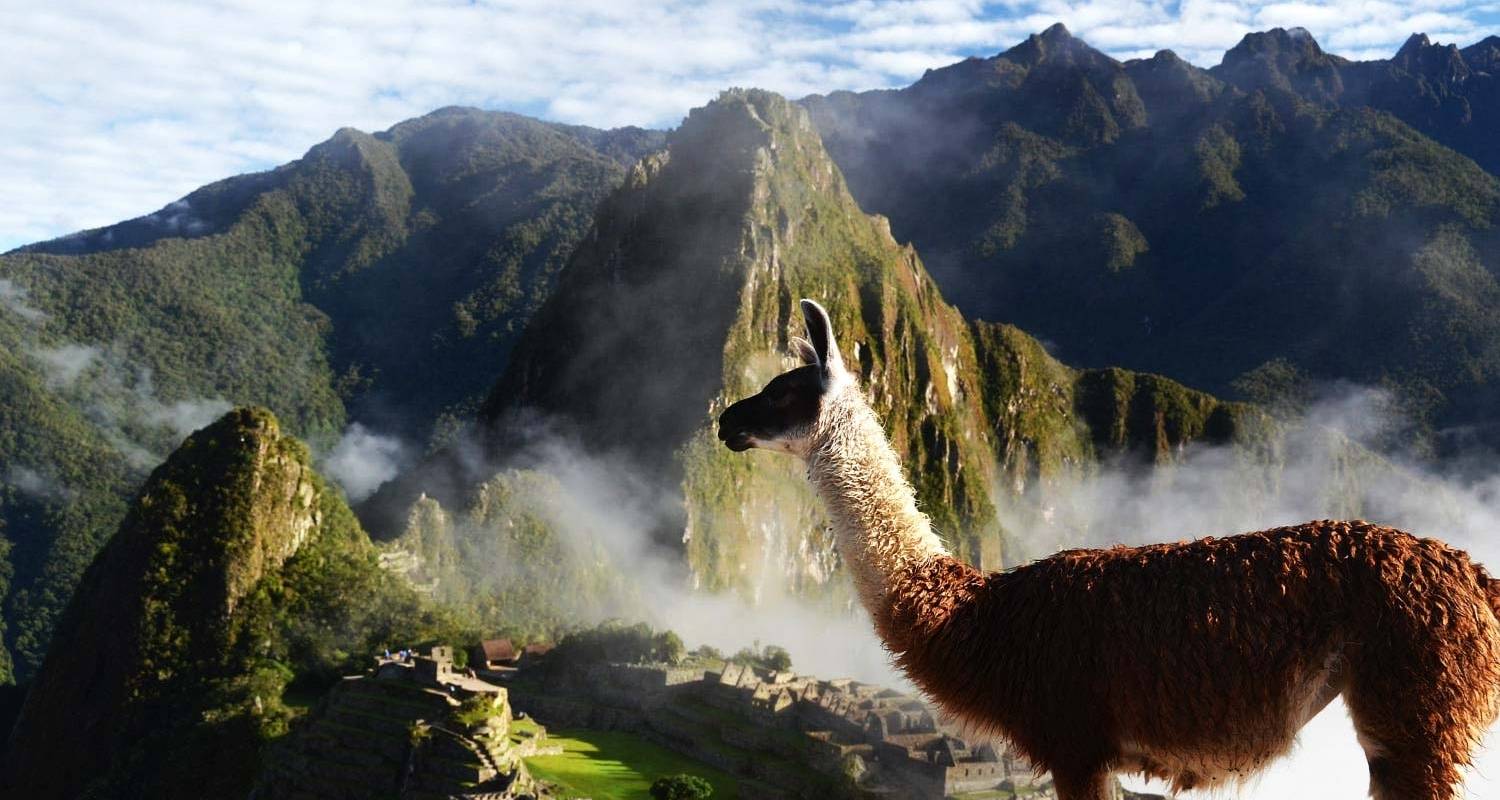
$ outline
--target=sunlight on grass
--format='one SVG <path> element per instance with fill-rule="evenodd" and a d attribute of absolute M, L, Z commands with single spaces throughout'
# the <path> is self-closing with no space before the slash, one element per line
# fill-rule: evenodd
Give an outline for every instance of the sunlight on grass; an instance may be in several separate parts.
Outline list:
<path fill-rule="evenodd" d="M 682 773 L 699 776 L 709 781 L 714 787 L 713 800 L 737 798 L 737 781 L 728 774 L 626 733 L 575 729 L 550 733 L 549 742 L 564 747 L 562 755 L 533 757 L 524 760 L 534 777 L 556 784 L 559 798 L 587 797 L 596 800 L 649 800 L 649 787 L 657 777 Z"/>

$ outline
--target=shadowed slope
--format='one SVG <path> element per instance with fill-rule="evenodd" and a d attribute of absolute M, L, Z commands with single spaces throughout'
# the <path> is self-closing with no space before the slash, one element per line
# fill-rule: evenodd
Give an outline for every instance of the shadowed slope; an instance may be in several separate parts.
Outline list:
<path fill-rule="evenodd" d="M 240 409 L 193 435 L 152 475 L 119 529 L 86 572 L 57 628 L 56 640 L 26 700 L 11 739 L 0 781 L 7 789 L 35 796 L 168 797 L 228 796 L 249 790 L 262 741 L 284 733 L 292 714 L 280 699 L 289 681 L 338 666 L 344 655 L 434 623 L 412 593 L 379 569 L 373 549 L 344 504 L 309 467 L 306 447 L 281 433 L 277 420 L 264 410 Z"/>
<path fill-rule="evenodd" d="M 1500 401 L 1500 180 L 1420 131 L 1460 147 L 1460 134 L 1444 135 L 1360 86 L 1363 74 L 1407 75 L 1432 59 L 1417 41 L 1392 61 L 1355 64 L 1323 52 L 1305 31 L 1252 34 L 1214 70 L 1200 70 L 1165 51 L 1152 58 L 1117 63 L 1056 26 L 999 55 L 934 70 L 906 90 L 810 97 L 804 101 L 863 207 L 890 216 L 895 234 L 916 244 L 945 292 L 970 316 L 1007 320 L 1049 341 L 1064 361 L 1156 371 L 1221 394 L 1246 374 L 1281 359 L 1313 379 L 1342 379 L 1394 388 L 1429 427 L 1495 441 L 1500 432 L 1487 410 Z"/>

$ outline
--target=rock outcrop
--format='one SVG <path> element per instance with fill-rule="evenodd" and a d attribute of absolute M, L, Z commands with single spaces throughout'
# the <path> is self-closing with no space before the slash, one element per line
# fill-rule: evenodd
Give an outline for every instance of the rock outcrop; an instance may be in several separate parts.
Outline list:
<path fill-rule="evenodd" d="M 380 630 L 392 633 L 419 623 L 425 613 L 409 589 L 380 570 L 374 549 L 337 492 L 329 490 L 311 467 L 306 447 L 283 432 L 274 416 L 262 409 L 238 409 L 191 436 L 146 482 L 125 521 L 87 570 L 57 630 L 54 645 L 21 710 L 0 775 L 0 786 L 30 797 L 164 798 L 243 795 L 254 780 L 263 743 L 284 733 L 295 712 L 282 701 L 288 683 L 334 667 L 343 652 Z"/>

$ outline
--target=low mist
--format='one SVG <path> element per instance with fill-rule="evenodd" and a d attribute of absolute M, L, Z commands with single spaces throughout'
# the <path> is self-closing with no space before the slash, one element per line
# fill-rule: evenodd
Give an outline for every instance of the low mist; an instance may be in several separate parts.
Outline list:
<path fill-rule="evenodd" d="M 1151 466 L 1126 455 L 1079 474 L 1037 483 L 1019 497 L 997 490 L 1000 517 L 1011 536 L 1011 563 L 1040 558 L 1062 548 L 1128 545 L 1226 535 L 1322 518 L 1365 518 L 1450 542 L 1500 570 L 1500 470 L 1482 454 L 1450 461 L 1442 469 L 1404 453 L 1377 455 L 1369 448 L 1405 426 L 1392 399 L 1381 391 L 1341 385 L 1326 387 L 1298 418 L 1284 421 L 1285 437 L 1258 447 L 1190 445 L 1175 453 L 1170 464 Z M 643 472 L 624 454 L 594 454 L 550 421 L 531 419 L 527 440 L 504 457 L 504 468 L 537 470 L 555 478 L 564 491 L 540 510 L 559 538 L 582 559 L 605 557 L 634 589 L 646 622 L 676 630 L 691 648 L 705 643 L 728 653 L 756 643 L 787 647 L 797 671 L 828 678 L 849 677 L 909 689 L 874 636 L 866 613 L 846 600 L 808 599 L 760 581 L 754 603 L 737 594 L 696 592 L 680 551 L 660 544 L 662 525 L 681 524 L 681 490 Z M 1363 797 L 1367 780 L 1364 759 L 1340 700 L 1307 726 L 1293 755 L 1239 790 L 1218 793 L 1246 798 Z M 390 453 L 368 443 L 341 449 L 348 474 L 381 474 Z M 1487 750 L 1469 787 L 1471 797 L 1500 795 L 1500 761 Z M 637 618 L 633 608 L 599 608 L 596 620 L 608 617 Z M 475 446 L 466 451 L 476 473 L 500 468 L 482 461 Z"/>
<path fill-rule="evenodd" d="M 157 466 L 189 434 L 206 426 L 230 409 L 232 404 L 220 398 L 191 397 L 167 400 L 161 397 L 154 384 L 152 370 L 131 358 L 126 344 L 115 342 L 98 345 L 75 342 L 47 333 L 49 314 L 30 305 L 28 292 L 7 279 L 0 279 L 0 307 L 20 318 L 18 349 L 35 367 L 47 385 L 97 427 L 98 431 L 137 469 L 144 470 Z M 12 464 L 0 477 L 26 494 L 41 499 L 61 499 L 71 496 L 71 490 L 51 477 L 51 464 L 39 463 L 24 466 Z"/>
<path fill-rule="evenodd" d="M 665 525 L 680 524 L 682 499 L 678 488 L 663 486 L 621 454 L 592 455 L 553 425 L 537 422 L 536 430 L 544 431 L 508 459 L 508 465 L 549 473 L 563 485 L 565 500 L 546 511 L 557 532 L 578 552 L 586 555 L 601 545 L 617 570 L 635 584 L 647 623 L 677 631 L 690 648 L 706 644 L 729 654 L 756 643 L 781 645 L 791 653 L 795 670 L 825 678 L 844 677 L 908 688 L 908 684 L 891 666 L 862 609 L 807 600 L 762 583 L 753 602 L 734 592 L 714 594 L 692 590 L 690 576 L 679 551 L 658 545 L 653 535 Z"/>
<path fill-rule="evenodd" d="M 411 458 L 408 448 L 396 437 L 376 433 L 357 421 L 350 424 L 334 447 L 320 459 L 319 467 L 323 474 L 338 484 L 344 491 L 350 503 L 359 503 L 374 493 L 379 487 L 397 476 L 404 467 L 409 466 Z"/>

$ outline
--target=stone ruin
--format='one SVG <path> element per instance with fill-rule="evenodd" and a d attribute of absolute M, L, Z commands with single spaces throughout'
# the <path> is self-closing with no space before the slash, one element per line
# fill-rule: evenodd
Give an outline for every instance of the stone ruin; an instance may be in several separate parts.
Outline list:
<path fill-rule="evenodd" d="M 1036 778 L 1029 765 L 989 742 L 971 741 L 945 725 L 922 699 L 890 689 L 851 680 L 822 680 L 789 672 L 771 672 L 728 662 L 721 671 L 660 665 L 593 664 L 576 670 L 569 676 L 511 684 L 514 705 L 553 725 L 626 730 L 740 777 L 744 796 L 772 798 L 804 796 L 819 783 L 823 792 L 846 792 L 852 780 L 865 793 L 898 800 L 927 800 L 976 791 L 1019 791 L 1039 800 L 1053 797 L 1050 781 Z"/>
<path fill-rule="evenodd" d="M 919 698 L 890 689 L 846 679 L 826 680 L 780 672 L 763 673 L 753 668 L 730 663 L 720 673 L 705 673 L 709 701 L 723 710 L 743 712 L 773 726 L 790 724 L 813 740 L 814 763 L 841 770 L 854 758 L 866 765 L 879 765 L 879 781 L 884 789 L 912 798 L 939 798 L 966 792 L 1034 787 L 1030 767 L 987 742 L 972 744 L 940 725 L 934 710 Z"/>
<path fill-rule="evenodd" d="M 376 658 L 371 674 L 344 677 L 324 698 L 317 709 L 278 745 L 258 783 L 255 796 L 264 800 L 393 797 L 403 800 L 522 800 L 544 794 L 527 773 L 521 758 L 560 750 L 546 740 L 546 728 L 513 719 L 507 689 L 478 679 L 453 666 L 451 647 L 434 647 L 425 654 Z"/>

